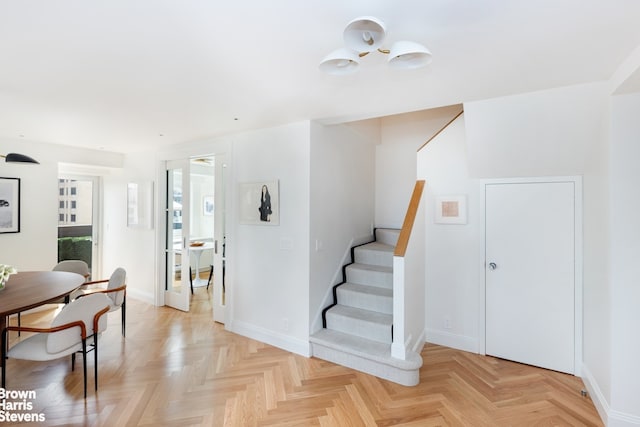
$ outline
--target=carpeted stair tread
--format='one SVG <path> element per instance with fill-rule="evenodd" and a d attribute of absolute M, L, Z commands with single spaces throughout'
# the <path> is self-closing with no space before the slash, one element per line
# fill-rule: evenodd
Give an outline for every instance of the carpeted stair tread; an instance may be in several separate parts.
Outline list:
<path fill-rule="evenodd" d="M 333 315 L 341 316 L 382 325 L 391 325 L 393 321 L 393 315 L 378 312 L 351 307 L 338 304 L 328 310 L 327 314 L 331 313 Z"/>
<path fill-rule="evenodd" d="M 354 261 L 357 263 L 377 265 L 389 267 L 393 267 L 393 257 L 394 247 L 385 243 L 377 242 L 372 242 L 355 248 L 354 255 Z"/>
<path fill-rule="evenodd" d="M 391 245 L 380 242 L 375 241 L 363 245 L 356 248 L 356 250 L 360 249 L 367 250 L 383 252 L 387 253 L 389 252 L 393 253 L 393 252 L 395 248 Z"/>
<path fill-rule="evenodd" d="M 338 288 L 354 292 L 385 297 L 393 297 L 393 290 L 388 288 L 382 288 L 377 286 L 373 286 L 351 283 L 346 282 Z"/>
<path fill-rule="evenodd" d="M 375 232 L 376 236 L 376 241 L 390 245 L 394 247 L 397 245 L 397 241 L 399 237 L 400 231 L 399 229 L 378 228 Z"/>
<path fill-rule="evenodd" d="M 347 269 L 353 268 L 351 269 L 357 269 L 386 273 L 393 273 L 393 268 L 391 267 L 376 265 L 369 264 L 359 263 L 356 262 L 349 265 Z"/>
<path fill-rule="evenodd" d="M 397 368 L 405 370 L 411 370 L 418 369 L 422 366 L 423 360 L 419 354 L 412 352 L 408 352 L 406 361 L 391 357 L 391 345 L 332 330 L 325 329 L 321 329 L 310 337 L 311 342 L 351 354 L 355 356 L 368 359 Z"/>

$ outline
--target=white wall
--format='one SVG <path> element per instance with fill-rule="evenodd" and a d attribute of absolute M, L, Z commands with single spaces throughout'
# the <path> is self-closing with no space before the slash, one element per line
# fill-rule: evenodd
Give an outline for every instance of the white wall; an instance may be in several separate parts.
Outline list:
<path fill-rule="evenodd" d="M 280 194 L 280 224 L 276 226 L 268 225 L 248 225 L 238 224 L 236 214 L 232 216 L 227 228 L 231 231 L 227 243 L 231 289 L 227 288 L 230 293 L 232 320 L 226 324 L 231 330 L 300 354 L 309 355 L 309 295 L 310 141 L 310 122 L 301 122 L 292 124 L 233 136 L 232 175 L 233 192 L 240 183 L 279 180 Z M 236 212 L 238 203 L 234 194 L 231 212 Z"/>
<path fill-rule="evenodd" d="M 152 304 L 156 302 L 154 297 L 158 278 L 156 260 L 156 228 L 158 224 L 158 216 L 153 218 L 152 228 L 133 228 L 127 227 L 127 186 L 128 182 L 147 183 L 153 183 L 154 191 L 157 191 L 156 174 L 157 163 L 153 153 L 139 153 L 126 155 L 121 169 L 113 170 L 110 174 L 103 177 L 103 204 L 102 277 L 107 279 L 116 268 L 121 267 L 127 271 L 127 294 L 132 297 L 140 299 Z M 154 203 L 156 199 L 154 194 Z"/>
<path fill-rule="evenodd" d="M 479 189 L 477 180 L 470 179 L 467 164 L 465 121 L 466 112 L 419 152 L 417 161 L 418 177 L 425 180 L 426 236 L 425 268 L 426 272 L 426 298 L 425 307 L 426 341 L 473 352 L 479 352 L 478 333 L 479 305 L 479 271 L 482 261 L 480 238 L 481 231 Z M 436 196 L 464 195 L 467 202 L 467 224 L 435 224 Z"/>
<path fill-rule="evenodd" d="M 101 151 L 80 149 L 53 144 L 45 144 L 28 140 L 0 140 L 2 154 L 15 152 L 31 156 L 41 163 L 37 165 L 0 162 L 0 176 L 21 178 L 21 228 L 19 233 L 0 234 L 0 263 L 15 265 L 19 271 L 32 270 L 50 270 L 57 262 L 58 190 L 58 166 L 60 162 L 97 166 L 101 173 L 108 174 L 111 168 L 121 167 L 123 157 L 118 154 Z"/>
<path fill-rule="evenodd" d="M 311 127 L 311 167 L 310 196 L 310 261 L 309 298 L 311 334 L 322 327 L 321 311 L 333 302 L 332 286 L 342 281 L 342 267 L 346 262 L 350 262 L 350 247 L 372 238 L 371 233 L 374 211 L 374 168 L 375 146 L 379 141 L 379 130 L 378 121 L 365 121 L 348 125 L 323 126 L 314 122 Z"/>
<path fill-rule="evenodd" d="M 611 398 L 611 357 L 612 353 L 611 330 L 612 303 L 609 277 L 609 196 L 608 191 L 609 103 L 608 84 L 604 82 L 555 89 L 465 104 L 465 115 L 470 176 L 474 178 L 499 178 L 521 176 L 556 176 L 583 175 L 583 348 L 583 367 L 577 367 L 591 391 L 594 401 L 607 403 Z"/>
<path fill-rule="evenodd" d="M 460 105 L 380 118 L 380 144 L 376 148 L 375 218 L 376 227 L 401 228 L 406 210 L 416 179 L 416 152 L 423 144 L 446 124 L 462 108 Z"/>
<path fill-rule="evenodd" d="M 616 308 L 611 311 L 611 408 L 610 425 L 624 425 L 621 418 L 635 419 L 635 424 L 640 424 L 640 396 L 637 391 L 640 380 L 640 372 L 637 367 L 640 356 L 640 341 L 637 336 L 640 329 L 640 287 L 638 283 L 640 275 L 640 222 L 637 215 L 640 210 L 640 192 L 638 188 L 640 181 L 640 169 L 637 164 L 640 157 L 640 145 L 638 141 L 640 134 L 640 93 L 613 97 L 612 119 L 611 168 L 611 195 L 611 305 Z"/>
<path fill-rule="evenodd" d="M 465 116 L 470 177 L 475 178 L 495 178 L 531 176 L 556 176 L 583 175 L 584 232 L 583 237 L 583 312 L 583 355 L 585 375 L 592 376 L 603 396 L 608 399 L 611 390 L 609 366 L 611 348 L 609 338 L 611 308 L 610 301 L 610 285 L 608 281 L 608 196 L 607 188 L 608 162 L 608 127 L 609 107 L 608 84 L 594 83 L 487 100 L 465 104 Z"/>

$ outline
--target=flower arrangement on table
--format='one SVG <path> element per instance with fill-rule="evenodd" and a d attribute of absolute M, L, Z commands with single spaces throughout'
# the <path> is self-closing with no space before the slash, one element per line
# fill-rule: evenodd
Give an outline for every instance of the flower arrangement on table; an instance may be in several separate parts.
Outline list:
<path fill-rule="evenodd" d="M 6 282 L 9 278 L 10 275 L 17 273 L 17 270 L 13 267 L 9 265 L 1 264 L 0 265 L 0 290 L 5 288 Z"/>

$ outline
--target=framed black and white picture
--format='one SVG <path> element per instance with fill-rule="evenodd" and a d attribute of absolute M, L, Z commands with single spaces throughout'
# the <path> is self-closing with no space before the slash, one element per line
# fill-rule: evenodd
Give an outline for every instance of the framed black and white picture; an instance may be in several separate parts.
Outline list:
<path fill-rule="evenodd" d="M 240 199 L 239 214 L 240 215 L 239 222 L 242 224 L 267 225 L 279 225 L 279 184 L 278 180 L 252 183 L 241 183 L 239 190 Z"/>
<path fill-rule="evenodd" d="M 16 233 L 20 231 L 20 178 L 10 178 L 0 177 L 0 233 Z"/>

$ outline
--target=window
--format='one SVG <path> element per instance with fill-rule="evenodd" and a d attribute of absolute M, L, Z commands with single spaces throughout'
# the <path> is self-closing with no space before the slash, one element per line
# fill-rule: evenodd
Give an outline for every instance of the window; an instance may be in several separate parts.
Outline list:
<path fill-rule="evenodd" d="M 58 201 L 60 208 L 58 212 L 58 261 L 70 259 L 82 259 L 92 268 L 94 267 L 92 260 L 96 259 L 98 247 L 93 245 L 95 230 L 93 224 L 93 214 L 94 204 L 98 204 L 95 197 L 98 193 L 93 191 L 99 183 L 99 179 L 92 177 L 68 177 L 58 179 L 59 196 Z"/>

